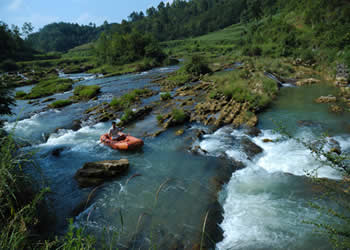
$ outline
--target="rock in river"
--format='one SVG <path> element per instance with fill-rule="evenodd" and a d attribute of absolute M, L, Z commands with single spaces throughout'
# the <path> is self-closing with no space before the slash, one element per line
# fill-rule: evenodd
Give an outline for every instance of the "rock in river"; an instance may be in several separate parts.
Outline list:
<path fill-rule="evenodd" d="M 297 81 L 295 84 L 297 86 L 311 85 L 312 84 L 319 83 L 320 81 L 320 80 L 313 78 L 307 78 L 309 79 L 305 79 Z"/>
<path fill-rule="evenodd" d="M 252 158 L 258 154 L 264 151 L 263 150 L 260 146 L 257 145 L 253 142 L 247 137 L 243 137 L 241 140 L 241 144 L 244 151 L 249 158 Z"/>
<path fill-rule="evenodd" d="M 318 103 L 330 103 L 338 101 L 336 100 L 338 99 L 334 96 L 330 95 L 326 96 L 322 96 L 316 99 L 315 102 Z"/>
<path fill-rule="evenodd" d="M 110 178 L 119 176 L 127 171 L 129 167 L 129 161 L 126 159 L 121 159 L 119 160 L 108 160 L 96 162 L 89 162 L 85 163 L 83 167 L 77 171 L 74 177 L 77 181 L 80 187 L 84 187 L 97 186 L 101 184 L 106 180 L 110 179 Z"/>

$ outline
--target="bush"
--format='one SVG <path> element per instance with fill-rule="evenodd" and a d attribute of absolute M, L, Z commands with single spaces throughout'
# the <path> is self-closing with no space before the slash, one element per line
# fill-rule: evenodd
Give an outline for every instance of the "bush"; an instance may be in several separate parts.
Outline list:
<path fill-rule="evenodd" d="M 59 108 L 67 106 L 73 103 L 72 102 L 71 100 L 58 100 L 48 105 L 48 107 L 53 108 Z"/>
<path fill-rule="evenodd" d="M 158 122 L 158 123 L 162 123 L 164 120 L 163 116 L 160 114 L 159 113 L 156 117 L 156 118 Z"/>
<path fill-rule="evenodd" d="M 100 86 L 96 85 L 86 86 L 79 85 L 81 86 L 77 86 L 74 90 L 74 98 L 78 99 L 79 100 L 89 100 L 95 97 L 100 91 Z"/>
<path fill-rule="evenodd" d="M 259 47 L 257 46 L 253 46 L 255 47 L 245 47 L 243 50 L 243 54 L 247 56 L 261 56 L 262 54 L 262 49 Z"/>
<path fill-rule="evenodd" d="M 175 65 L 179 64 L 179 60 L 178 60 L 174 58 L 167 57 L 163 62 L 163 66 L 164 65 L 168 66 Z"/>
<path fill-rule="evenodd" d="M 122 117 L 121 116 L 121 121 L 124 123 L 126 123 L 130 120 L 134 113 L 131 109 L 129 109 L 125 110 L 125 111 Z"/>
<path fill-rule="evenodd" d="M 178 123 L 183 123 L 185 121 L 187 117 L 185 112 L 183 111 L 185 110 L 179 109 L 173 109 L 172 112 L 172 116 L 175 122 Z"/>
<path fill-rule="evenodd" d="M 116 109 L 120 109 L 122 106 L 122 102 L 120 98 L 113 97 L 113 98 L 110 103 L 110 107 L 111 106 Z"/>
<path fill-rule="evenodd" d="M 312 64 L 316 62 L 314 54 L 311 49 L 302 49 L 298 51 L 299 55 L 303 62 L 308 64 Z"/>
<path fill-rule="evenodd" d="M 198 55 L 194 55 L 186 62 L 184 67 L 186 72 L 193 75 L 198 76 L 202 74 L 205 75 L 203 74 L 211 73 L 211 71 L 207 63 L 204 58 Z"/>
<path fill-rule="evenodd" d="M 160 97 L 162 101 L 172 99 L 172 97 L 170 93 L 168 92 L 160 94 Z"/>

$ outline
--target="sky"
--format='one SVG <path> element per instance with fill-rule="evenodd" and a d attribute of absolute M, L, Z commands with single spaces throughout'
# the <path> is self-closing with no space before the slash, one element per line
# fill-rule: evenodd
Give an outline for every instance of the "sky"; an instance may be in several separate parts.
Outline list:
<path fill-rule="evenodd" d="M 54 22 L 67 22 L 83 24 L 95 23 L 98 26 L 102 24 L 105 20 L 109 23 L 121 22 L 122 19 L 126 19 L 132 11 L 143 11 L 152 6 L 157 7 L 161 0 L 0 0 L 0 20 L 11 26 L 13 24 L 22 27 L 24 22 L 31 22 L 35 29 L 36 32 L 45 25 Z M 172 0 L 162 0 L 165 2 L 172 2 Z"/>

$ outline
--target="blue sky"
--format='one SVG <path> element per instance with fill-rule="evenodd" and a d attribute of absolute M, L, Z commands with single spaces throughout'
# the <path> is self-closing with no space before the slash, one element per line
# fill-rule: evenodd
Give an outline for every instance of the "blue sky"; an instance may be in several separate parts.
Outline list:
<path fill-rule="evenodd" d="M 127 16 L 133 11 L 143 11 L 152 6 L 157 6 L 162 0 L 0 0 L 0 20 L 10 25 L 15 24 L 22 28 L 23 22 L 31 22 L 35 28 L 37 30 L 47 24 L 54 22 L 70 22 L 82 24 L 96 23 L 96 25 L 100 25 L 106 20 L 110 23 L 115 22 L 119 22 L 123 19 L 127 19 Z M 163 2 L 172 2 L 172 0 L 163 0 Z"/>

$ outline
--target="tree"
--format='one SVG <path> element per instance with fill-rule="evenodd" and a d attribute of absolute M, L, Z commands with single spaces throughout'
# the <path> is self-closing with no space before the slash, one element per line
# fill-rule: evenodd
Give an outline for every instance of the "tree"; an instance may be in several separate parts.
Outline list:
<path fill-rule="evenodd" d="M 22 34 L 26 35 L 24 36 L 26 37 L 33 32 L 34 28 L 32 24 L 33 23 L 27 22 L 25 22 L 22 27 Z"/>

